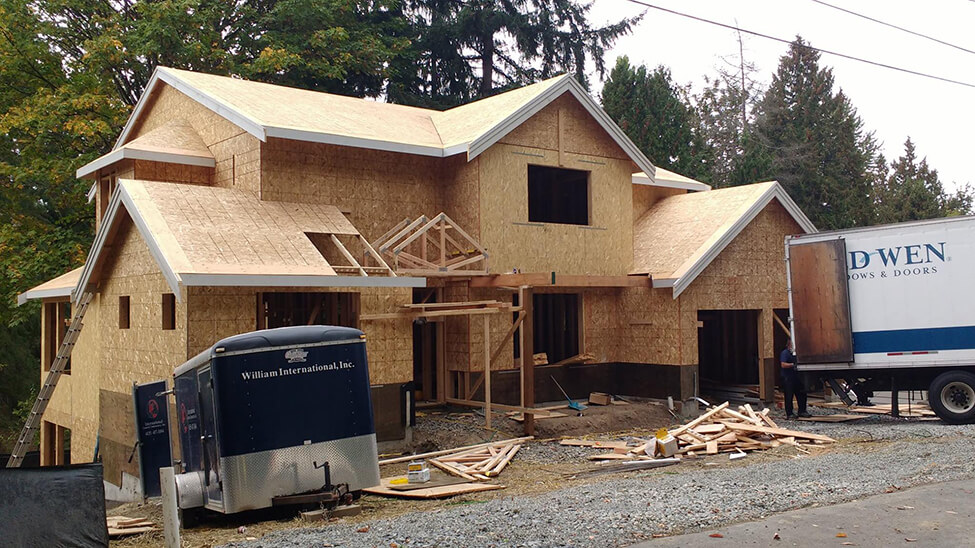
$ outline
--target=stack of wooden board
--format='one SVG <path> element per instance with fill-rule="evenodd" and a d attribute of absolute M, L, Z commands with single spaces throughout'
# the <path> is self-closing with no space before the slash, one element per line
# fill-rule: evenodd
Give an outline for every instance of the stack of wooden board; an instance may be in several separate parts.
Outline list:
<path fill-rule="evenodd" d="M 427 459 L 429 464 L 449 474 L 471 481 L 485 481 L 498 475 L 506 467 L 521 448 L 521 443 L 511 440 L 506 440 L 497 443 L 461 451 Z"/>
<path fill-rule="evenodd" d="M 799 447 L 803 445 L 832 443 L 836 441 L 826 436 L 779 427 L 772 419 L 768 409 L 757 412 L 748 404 L 739 407 L 737 411 L 730 409 L 728 401 L 707 410 L 704 414 L 680 427 L 669 430 L 669 434 L 677 439 L 679 446 L 677 453 L 689 455 L 702 454 L 715 454 L 725 452 L 743 452 L 769 449 L 785 444 Z"/>
<path fill-rule="evenodd" d="M 110 537 L 119 537 L 140 534 L 158 530 L 154 525 L 154 523 L 143 518 L 131 518 L 124 516 L 111 516 L 106 519 L 108 531 Z"/>
<path fill-rule="evenodd" d="M 739 407 L 737 411 L 728 408 L 730 403 L 726 402 L 711 408 L 697 418 L 681 426 L 668 430 L 668 434 L 676 439 L 678 444 L 677 455 L 693 456 L 699 454 L 740 453 L 777 447 L 784 444 L 800 447 L 804 445 L 832 443 L 834 440 L 826 436 L 789 429 L 781 428 L 772 420 L 768 409 L 757 412 L 748 404 Z M 610 452 L 593 455 L 588 459 L 601 461 L 638 460 L 648 460 L 653 458 L 656 445 L 656 440 L 632 439 L 628 441 L 596 441 L 572 439 L 563 439 L 561 445 L 580 446 L 610 449 Z"/>

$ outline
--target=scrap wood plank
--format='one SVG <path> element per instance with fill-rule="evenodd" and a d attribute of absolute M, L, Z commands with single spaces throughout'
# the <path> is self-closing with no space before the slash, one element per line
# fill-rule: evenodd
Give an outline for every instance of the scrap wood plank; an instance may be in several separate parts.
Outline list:
<path fill-rule="evenodd" d="M 137 527 L 119 528 L 107 526 L 109 537 L 117 537 L 135 535 L 151 532 L 160 530 L 158 528 L 150 526 Z"/>
<path fill-rule="evenodd" d="M 443 463 L 434 458 L 427 459 L 427 462 L 437 468 L 447 473 L 464 479 L 473 482 L 478 479 L 454 467 L 447 463 Z"/>
<path fill-rule="evenodd" d="M 801 417 L 797 420 L 808 422 L 825 422 L 829 423 L 842 422 L 847 422 L 859 420 L 866 418 L 866 415 L 835 414 L 831 415 L 816 415 L 809 417 Z"/>
<path fill-rule="evenodd" d="M 492 469 L 487 471 L 486 475 L 490 477 L 497 476 L 510 462 L 520 449 L 522 445 L 515 445 L 505 458 L 501 461 Z"/>
<path fill-rule="evenodd" d="M 382 460 L 379 461 L 379 465 L 393 464 L 428 458 L 457 453 L 467 450 L 471 450 L 493 446 L 505 445 L 511 443 L 519 443 L 535 439 L 532 436 L 523 437 L 484 443 L 461 447 L 406 456 Z"/>
<path fill-rule="evenodd" d="M 791 437 L 828 442 L 836 442 L 832 438 L 822 435 L 787 429 L 766 427 L 749 424 L 739 423 L 728 421 L 723 421 L 729 429 L 756 433 L 760 433 L 786 437 Z"/>
<path fill-rule="evenodd" d="M 384 496 L 405 498 L 424 499 L 443 498 L 461 494 L 477 492 L 500 489 L 505 489 L 504 485 L 497 484 L 477 483 L 466 483 L 405 491 L 399 491 L 395 490 L 390 487 L 390 480 L 396 478 L 384 478 L 381 485 L 363 489 L 363 492 Z"/>
<path fill-rule="evenodd" d="M 730 402 L 724 402 L 724 403 L 715 407 L 688 423 L 670 432 L 671 435 L 676 437 L 677 435 L 686 431 L 709 419 L 714 415 L 727 408 Z"/>

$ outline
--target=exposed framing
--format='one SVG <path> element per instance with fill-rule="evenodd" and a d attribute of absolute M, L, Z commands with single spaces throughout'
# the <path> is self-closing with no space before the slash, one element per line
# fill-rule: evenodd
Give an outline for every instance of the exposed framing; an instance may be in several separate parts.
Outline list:
<path fill-rule="evenodd" d="M 371 245 L 390 259 L 396 272 L 419 276 L 461 276 L 484 275 L 488 273 L 488 254 L 483 247 L 445 213 L 441 213 L 430 219 L 423 215 L 412 221 L 404 218 Z"/>

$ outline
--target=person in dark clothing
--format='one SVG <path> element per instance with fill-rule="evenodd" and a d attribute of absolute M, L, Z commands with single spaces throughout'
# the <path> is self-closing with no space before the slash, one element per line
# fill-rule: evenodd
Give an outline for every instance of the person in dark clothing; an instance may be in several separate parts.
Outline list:
<path fill-rule="evenodd" d="M 798 407 L 798 417 L 808 417 L 812 416 L 807 412 L 807 395 L 800 379 L 799 374 L 795 367 L 796 363 L 796 357 L 793 351 L 793 344 L 790 338 L 785 349 L 780 353 L 780 365 L 782 370 L 786 418 L 792 420 L 795 416 L 793 413 L 793 396 L 794 394 Z"/>

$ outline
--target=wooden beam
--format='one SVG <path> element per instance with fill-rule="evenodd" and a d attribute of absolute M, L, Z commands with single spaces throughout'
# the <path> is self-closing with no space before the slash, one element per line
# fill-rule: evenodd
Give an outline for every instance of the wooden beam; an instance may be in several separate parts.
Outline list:
<path fill-rule="evenodd" d="M 772 312 L 772 316 L 777 325 L 781 328 L 790 339 L 792 338 L 791 332 L 789 329 L 773 310 Z"/>
<path fill-rule="evenodd" d="M 471 278 L 471 287 L 487 288 L 502 287 L 536 286 L 569 287 L 652 287 L 652 279 L 648 276 L 595 276 L 573 275 L 560 275 L 554 272 L 540 273 L 503 274 Z"/>
<path fill-rule="evenodd" d="M 393 319 L 412 319 L 422 317 L 429 318 L 452 316 L 495 314 L 507 311 L 502 308 L 477 308 L 475 309 L 437 310 L 431 311 L 405 310 L 401 312 L 364 315 L 360 317 L 360 321 L 369 321 Z"/>
<path fill-rule="evenodd" d="M 374 248 L 363 236 L 359 235 L 359 238 L 367 253 L 373 256 L 373 257 L 392 277 L 396 277 L 396 275 L 391 268 Z"/>
<path fill-rule="evenodd" d="M 389 246 L 391 245 L 422 223 L 427 222 L 426 215 L 422 215 L 402 229 L 380 246 L 379 251 L 381 252 L 385 252 L 389 250 Z"/>
<path fill-rule="evenodd" d="M 370 247 L 374 247 L 383 245 L 390 237 L 398 232 L 403 228 L 410 224 L 411 221 L 409 217 L 402 220 L 385 233 L 372 243 Z"/>
<path fill-rule="evenodd" d="M 484 367 L 485 371 L 484 375 L 485 381 L 485 427 L 491 430 L 491 359 L 490 336 L 490 317 L 484 315 L 483 322 Z"/>
<path fill-rule="evenodd" d="M 519 304 L 522 308 L 524 316 L 521 327 L 520 335 L 521 373 L 521 403 L 524 408 L 534 407 L 535 403 L 533 346 L 533 290 L 529 287 L 523 287 L 519 292 Z M 525 411 L 523 424 L 525 435 L 534 436 L 534 414 Z"/>
<path fill-rule="evenodd" d="M 436 451 L 381 460 L 377 463 L 381 466 L 389 464 L 395 464 L 412 461 L 413 460 L 431 458 L 456 453 L 467 450 L 474 449 L 492 447 L 498 447 L 532 440 L 534 437 L 523 437 L 484 443 L 449 449 Z"/>
<path fill-rule="evenodd" d="M 359 272 L 362 277 L 369 277 L 366 272 L 354 257 L 342 243 L 335 234 L 330 234 L 331 240 L 341 253 Z"/>

